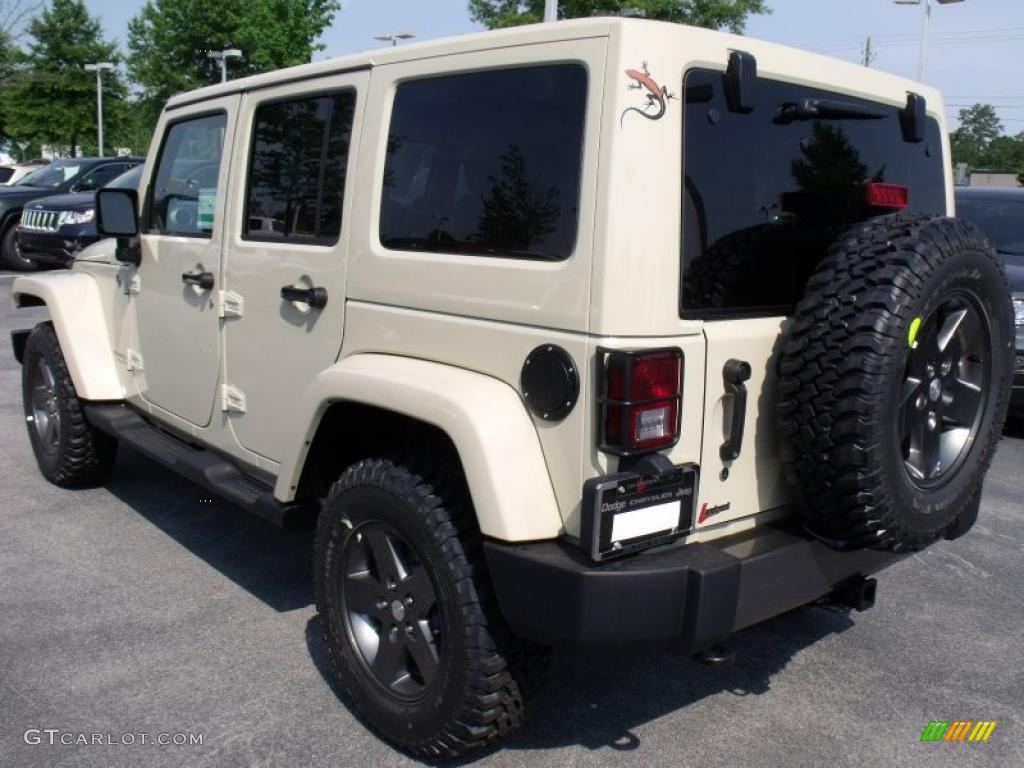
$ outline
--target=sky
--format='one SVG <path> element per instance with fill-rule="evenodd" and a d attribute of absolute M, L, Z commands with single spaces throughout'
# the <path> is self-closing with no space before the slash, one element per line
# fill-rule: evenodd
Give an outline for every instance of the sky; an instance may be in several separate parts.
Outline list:
<path fill-rule="evenodd" d="M 983 101 L 996 106 L 1007 133 L 1016 134 L 1024 131 L 1024 24 L 1024 0 L 965 0 L 959 3 L 939 5 L 933 0 L 931 32 L 924 81 L 943 89 L 953 126 L 960 107 Z M 750 36 L 809 49 L 852 61 L 861 61 L 863 42 L 871 35 L 876 54 L 872 67 L 910 77 L 916 77 L 924 7 L 897 4 L 890 0 L 767 0 L 774 13 L 750 18 L 745 32 Z M 419 41 L 478 30 L 469 18 L 466 0 L 343 0 L 343 8 L 322 38 L 326 50 L 314 58 L 343 55 L 386 44 L 373 40 L 374 35 L 390 32 L 412 32 Z M 85 0 L 90 12 L 102 18 L 107 35 L 124 43 L 128 19 L 137 12 L 143 0 Z"/>

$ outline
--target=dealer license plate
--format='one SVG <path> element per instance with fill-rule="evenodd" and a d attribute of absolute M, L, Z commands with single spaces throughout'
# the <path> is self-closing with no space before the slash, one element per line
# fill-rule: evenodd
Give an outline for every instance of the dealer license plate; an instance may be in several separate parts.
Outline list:
<path fill-rule="evenodd" d="M 696 486 L 697 470 L 696 465 L 683 465 L 656 476 L 644 476 L 633 473 L 624 473 L 591 479 L 584 486 L 581 528 L 581 545 L 598 561 L 668 543 L 690 532 L 693 518 L 694 491 Z"/>

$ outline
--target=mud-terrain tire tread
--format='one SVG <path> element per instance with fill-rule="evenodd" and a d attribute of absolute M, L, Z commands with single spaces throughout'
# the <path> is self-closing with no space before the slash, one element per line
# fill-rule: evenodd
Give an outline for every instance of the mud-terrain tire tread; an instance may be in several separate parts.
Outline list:
<path fill-rule="evenodd" d="M 907 530 L 890 496 L 891 483 L 878 459 L 884 426 L 880 421 L 881 408 L 873 407 L 906 344 L 906 332 L 922 287 L 942 263 L 943 254 L 968 250 L 984 254 L 999 270 L 1008 300 L 1009 291 L 1001 258 L 976 227 L 954 219 L 917 214 L 898 214 L 872 219 L 855 227 L 836 241 L 811 278 L 791 320 L 779 364 L 779 398 L 777 410 L 785 475 L 811 530 L 842 545 L 870 547 L 898 552 L 914 551 L 928 545 L 956 523 L 937 521 L 933 531 Z M 1000 364 L 998 348 L 991 373 L 995 382 L 993 424 L 1002 424 L 1007 410 L 1012 372 L 1012 356 L 1007 348 Z M 1000 437 L 1000 428 L 992 427 L 975 466 L 971 493 L 976 495 Z"/>
<path fill-rule="evenodd" d="M 87 421 L 60 347 L 59 341 L 51 322 L 46 320 L 35 327 L 26 341 L 23 369 L 23 394 L 27 416 L 29 407 L 28 378 L 39 356 L 47 359 L 54 374 L 58 390 L 64 435 L 63 443 L 54 461 L 37 445 L 34 425 L 27 423 L 31 443 L 42 473 L 51 483 L 64 488 L 84 487 L 100 485 L 109 477 L 115 461 L 118 445 L 116 439 L 92 427 Z"/>
<path fill-rule="evenodd" d="M 364 717 L 357 680 L 326 622 L 327 610 L 321 566 L 336 518 L 335 503 L 350 489 L 367 486 L 386 490 L 411 506 L 413 514 L 425 527 L 432 542 L 444 556 L 446 568 L 460 603 L 451 607 L 462 616 L 463 637 L 461 651 L 469 673 L 461 701 L 450 709 L 451 715 L 430 737 L 406 741 L 384 734 L 410 754 L 430 758 L 450 758 L 483 747 L 508 735 L 523 723 L 526 703 L 543 682 L 549 662 L 549 650 L 516 637 L 503 621 L 487 572 L 480 537 L 460 467 L 415 455 L 365 459 L 349 467 L 330 488 L 318 522 L 314 560 L 316 601 L 330 662 L 347 698 Z"/>

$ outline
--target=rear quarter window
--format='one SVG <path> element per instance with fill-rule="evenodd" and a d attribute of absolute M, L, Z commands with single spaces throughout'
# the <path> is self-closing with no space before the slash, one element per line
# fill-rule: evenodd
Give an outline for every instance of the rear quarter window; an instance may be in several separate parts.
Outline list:
<path fill-rule="evenodd" d="M 927 121 L 924 142 L 914 143 L 903 140 L 898 108 L 768 79 L 757 80 L 755 108 L 747 113 L 728 111 L 723 73 L 707 70 L 692 70 L 685 76 L 681 315 L 687 319 L 787 314 L 801 296 L 806 281 L 835 238 L 854 223 L 883 212 L 866 205 L 866 184 L 879 181 L 909 188 L 909 211 L 944 214 L 946 205 L 941 133 L 936 120 Z M 823 99 L 853 104 L 880 116 L 819 119 L 786 119 L 780 109 L 807 99 Z"/>
<path fill-rule="evenodd" d="M 385 248 L 486 256 L 559 260 L 571 255 L 576 241 L 588 74 L 581 64 L 557 64 L 450 75 L 404 82 L 397 87 L 388 140 L 380 222 L 380 242 Z"/>

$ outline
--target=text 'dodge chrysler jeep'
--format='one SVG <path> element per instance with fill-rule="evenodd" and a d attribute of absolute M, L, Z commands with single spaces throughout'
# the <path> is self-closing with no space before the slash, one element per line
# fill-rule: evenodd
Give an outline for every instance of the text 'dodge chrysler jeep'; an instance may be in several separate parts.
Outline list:
<path fill-rule="evenodd" d="M 118 243 L 111 259 L 80 260 L 68 271 L 14 280 L 16 306 L 47 306 L 51 320 L 13 336 L 22 367 L 27 430 L 42 474 L 61 487 L 101 483 L 122 443 L 282 526 L 315 521 L 315 599 L 331 661 L 348 704 L 385 738 L 413 755 L 452 756 L 491 742 L 517 728 L 551 646 L 650 645 L 721 659 L 731 633 L 796 607 L 820 601 L 863 610 L 874 602 L 874 573 L 919 549 L 969 530 L 1006 411 L 1012 374 L 1013 323 L 1009 291 L 999 255 L 977 229 L 955 219 L 944 107 L 939 93 L 920 84 L 812 54 L 732 35 L 643 20 L 587 19 L 499 31 L 351 56 L 221 84 L 171 98 L 159 121 L 138 192 L 105 188 L 97 196 L 98 229 Z"/>

